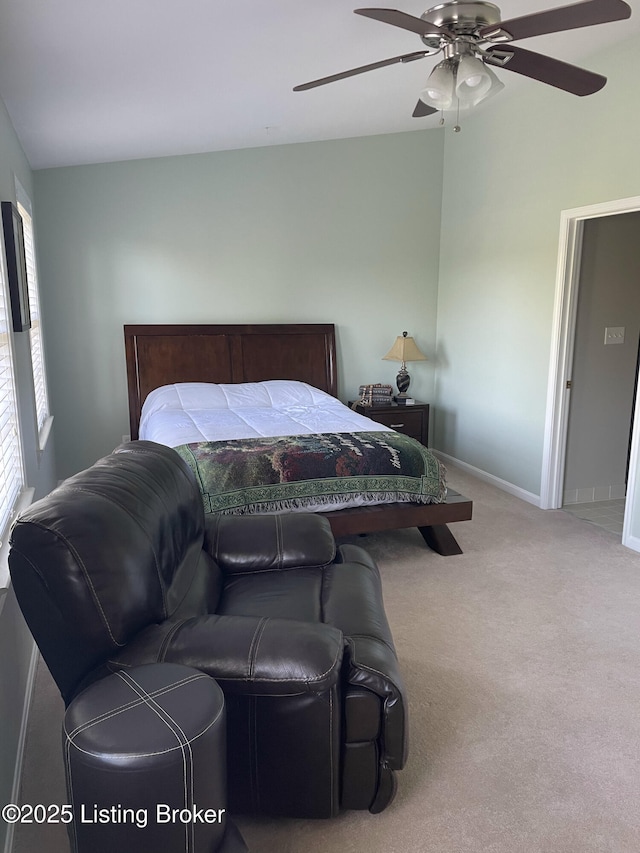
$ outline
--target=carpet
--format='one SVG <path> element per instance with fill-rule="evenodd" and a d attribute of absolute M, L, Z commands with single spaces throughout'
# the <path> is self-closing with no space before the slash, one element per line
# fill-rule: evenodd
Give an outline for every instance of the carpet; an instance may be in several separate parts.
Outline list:
<path fill-rule="evenodd" d="M 410 757 L 406 769 L 398 774 L 398 794 L 392 805 L 379 815 L 351 811 L 329 821 L 277 820 L 240 817 L 236 821 L 253 853 L 515 853 L 638 853 L 640 838 L 640 556 L 621 546 L 620 537 L 561 511 L 541 511 L 450 466 L 450 485 L 474 500 L 474 520 L 451 525 L 464 554 L 444 558 L 426 549 L 418 531 L 410 530 L 355 537 L 378 560 L 383 578 L 385 602 L 410 700 Z M 64 803 L 64 778 L 59 741 L 63 706 L 44 666 L 39 667 L 27 740 L 21 802 Z M 16 826 L 14 853 L 68 853 L 64 826 Z"/>

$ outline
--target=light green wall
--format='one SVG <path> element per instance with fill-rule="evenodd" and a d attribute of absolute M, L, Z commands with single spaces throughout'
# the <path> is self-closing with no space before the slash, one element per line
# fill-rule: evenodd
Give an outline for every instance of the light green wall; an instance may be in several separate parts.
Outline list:
<path fill-rule="evenodd" d="M 335 322 L 338 335 L 339 390 L 342 400 L 353 395 L 361 382 L 394 381 L 398 365 L 381 360 L 397 335 L 407 329 L 429 357 L 435 350 L 443 133 L 432 131 L 41 171 L 34 173 L 44 314 L 49 331 L 47 353 L 56 419 L 59 472 L 64 477 L 109 452 L 129 430 L 122 328 L 124 323 L 201 322 Z M 416 397 L 432 399 L 434 375 L 433 361 L 414 366 L 412 388 Z"/>
<path fill-rule="evenodd" d="M 510 98 L 507 87 L 497 99 L 463 121 L 461 133 L 446 133 L 438 319 L 435 446 L 450 455 L 536 495 L 540 493 L 543 440 L 561 210 L 640 195 L 640 121 L 637 114 L 640 41 L 635 37 L 612 51 L 587 58 L 581 64 L 609 77 L 606 88 L 584 99 L 526 80 Z"/>

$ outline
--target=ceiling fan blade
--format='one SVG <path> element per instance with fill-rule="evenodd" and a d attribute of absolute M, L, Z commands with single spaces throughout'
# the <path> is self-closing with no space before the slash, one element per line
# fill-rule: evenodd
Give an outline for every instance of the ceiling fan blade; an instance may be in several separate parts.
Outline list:
<path fill-rule="evenodd" d="M 622 0 L 585 0 L 585 1 L 516 18 L 482 28 L 479 32 L 480 37 L 485 40 L 500 42 L 516 40 L 556 32 L 600 24 L 630 18 L 631 8 Z"/>
<path fill-rule="evenodd" d="M 579 96 L 592 94 L 600 90 L 606 83 L 606 77 L 550 57 L 510 45 L 502 47 L 491 47 L 483 54 L 483 58 L 486 63 L 507 69 Z"/>
<path fill-rule="evenodd" d="M 303 84 L 294 87 L 293 91 L 303 91 L 363 73 L 397 63 L 406 63 L 423 58 L 428 55 L 426 51 L 418 51 L 412 53 L 401 55 L 377 62 L 355 68 L 325 77 Z"/>
<path fill-rule="evenodd" d="M 413 117 L 425 117 L 434 113 L 438 112 L 438 110 L 428 105 L 419 99 L 412 114 Z"/>
<path fill-rule="evenodd" d="M 419 18 L 415 17 L 403 12 L 391 9 L 372 8 L 354 9 L 355 14 L 361 15 L 370 18 L 413 32 L 421 36 L 447 36 L 452 37 L 453 34 L 443 28 Z"/>

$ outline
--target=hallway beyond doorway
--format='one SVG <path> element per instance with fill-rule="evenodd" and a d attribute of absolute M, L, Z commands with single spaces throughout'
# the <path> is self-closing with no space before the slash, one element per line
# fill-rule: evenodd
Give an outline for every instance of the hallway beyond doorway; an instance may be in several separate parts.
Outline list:
<path fill-rule="evenodd" d="M 577 504 L 565 504 L 561 510 L 622 536 L 625 507 L 625 498 Z"/>

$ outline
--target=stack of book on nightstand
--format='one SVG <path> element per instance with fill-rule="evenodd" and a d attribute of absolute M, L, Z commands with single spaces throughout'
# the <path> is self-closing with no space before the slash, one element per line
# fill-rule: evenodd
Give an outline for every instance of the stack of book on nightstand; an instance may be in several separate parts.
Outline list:
<path fill-rule="evenodd" d="M 375 384 L 361 385 L 359 389 L 359 394 L 362 401 L 366 401 L 366 404 L 374 406 L 379 405 L 389 405 L 392 401 L 392 397 L 393 391 L 392 386 L 380 383 Z"/>

